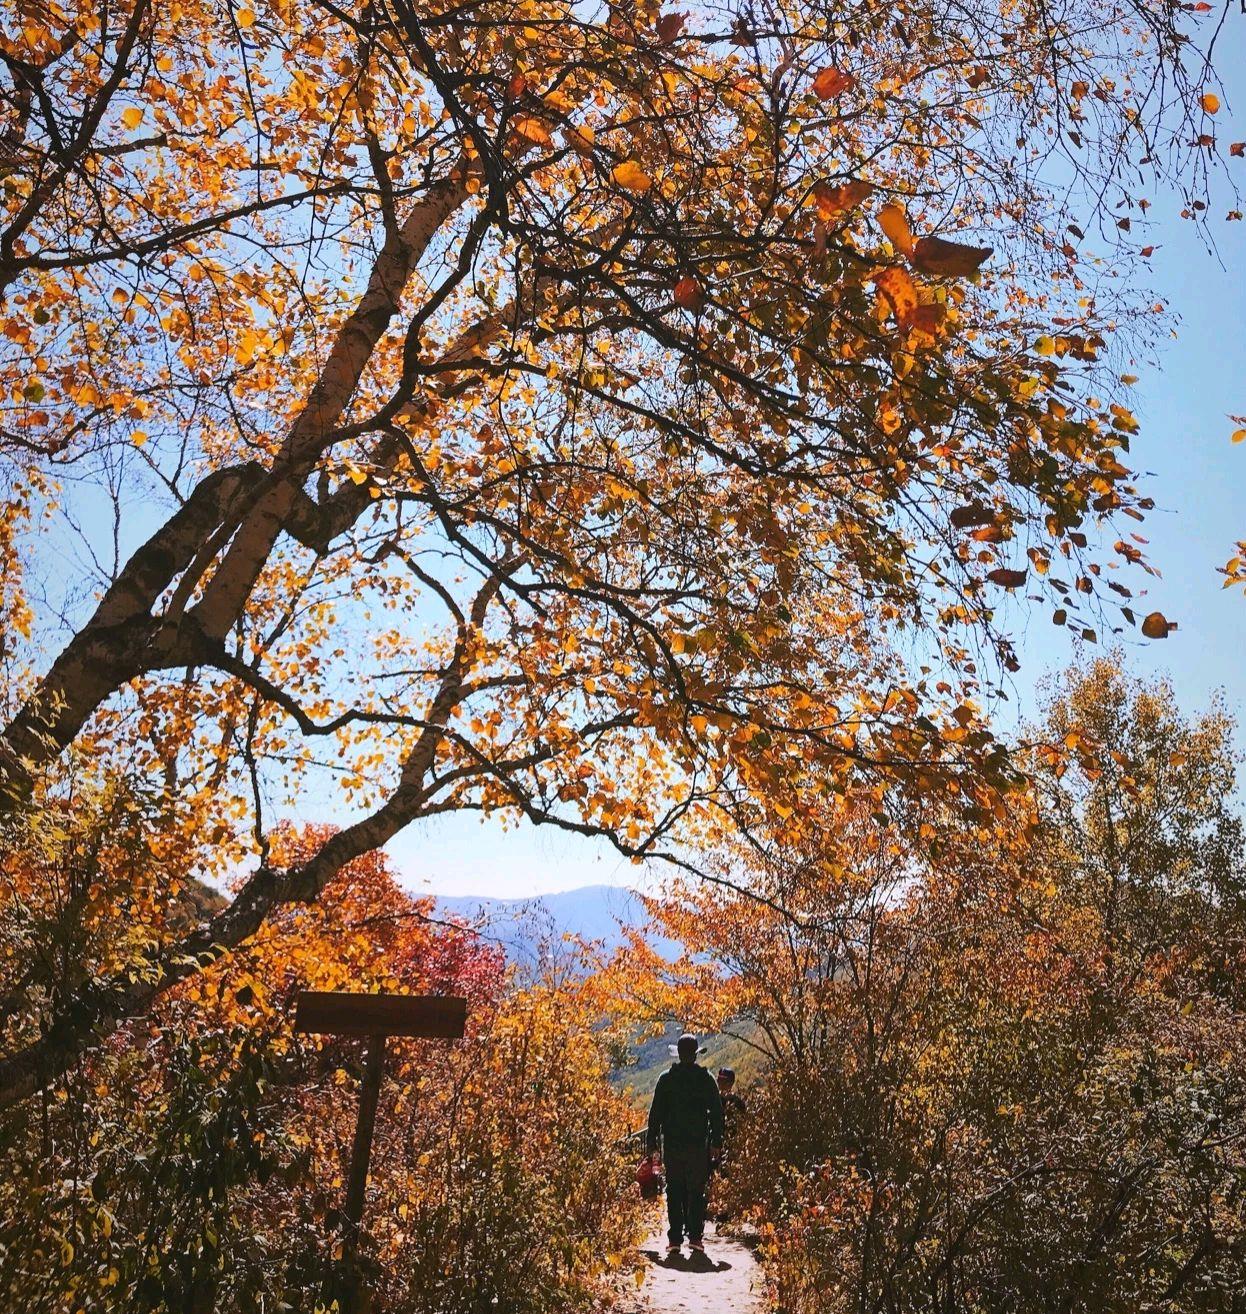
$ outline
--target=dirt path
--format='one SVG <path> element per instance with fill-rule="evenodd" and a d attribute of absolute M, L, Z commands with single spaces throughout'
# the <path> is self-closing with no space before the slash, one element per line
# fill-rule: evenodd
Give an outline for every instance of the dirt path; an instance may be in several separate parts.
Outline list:
<path fill-rule="evenodd" d="M 616 1310 L 621 1314 L 763 1314 L 762 1275 L 751 1250 L 740 1242 L 717 1234 L 712 1224 L 707 1228 L 705 1256 L 691 1257 L 686 1247 L 677 1258 L 667 1260 L 665 1233 L 659 1229 L 643 1246 L 642 1253 L 646 1267 L 644 1282 L 634 1294 L 625 1296 Z"/>

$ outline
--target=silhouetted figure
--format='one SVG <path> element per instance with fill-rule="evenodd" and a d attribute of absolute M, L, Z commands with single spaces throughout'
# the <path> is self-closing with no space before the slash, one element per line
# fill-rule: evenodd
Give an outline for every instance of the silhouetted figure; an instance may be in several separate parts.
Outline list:
<path fill-rule="evenodd" d="M 648 1152 L 657 1153 L 660 1143 L 666 1176 L 669 1251 L 678 1251 L 686 1235 L 693 1252 L 703 1252 L 706 1194 L 711 1157 L 717 1159 L 723 1144 L 723 1111 L 718 1089 L 708 1071 L 696 1062 L 700 1050 L 695 1035 L 683 1035 L 677 1043 L 678 1061 L 657 1080 L 647 1128 Z"/>

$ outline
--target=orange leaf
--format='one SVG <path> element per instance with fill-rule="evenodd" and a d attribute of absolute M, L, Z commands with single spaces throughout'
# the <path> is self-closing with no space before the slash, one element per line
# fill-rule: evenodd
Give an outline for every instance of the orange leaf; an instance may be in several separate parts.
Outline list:
<path fill-rule="evenodd" d="M 909 316 L 917 309 L 918 303 L 917 289 L 907 270 L 894 266 L 885 269 L 875 276 L 874 280 L 876 288 L 889 304 L 898 322 L 903 325 Z"/>
<path fill-rule="evenodd" d="M 914 266 L 921 272 L 932 276 L 949 277 L 964 277 L 974 274 L 988 257 L 992 254 L 993 248 L 979 248 L 953 242 L 934 236 L 920 238 L 913 248 L 911 256 Z"/>
<path fill-rule="evenodd" d="M 1230 155 L 1234 157 L 1241 157 L 1246 156 L 1246 142 L 1235 142 L 1230 145 L 1229 150 Z"/>
<path fill-rule="evenodd" d="M 822 182 L 816 183 L 813 188 L 813 195 L 821 218 L 828 222 L 838 215 L 854 208 L 866 199 L 873 190 L 872 185 L 864 180 L 853 179 L 835 186 Z"/>
<path fill-rule="evenodd" d="M 983 66 L 976 66 L 966 79 L 968 84 L 971 88 L 976 89 L 988 80 L 988 70 Z"/>
<path fill-rule="evenodd" d="M 628 160 L 614 168 L 611 175 L 615 183 L 627 190 L 639 193 L 647 192 L 652 187 L 652 180 L 639 164 L 632 160 Z"/>
<path fill-rule="evenodd" d="M 549 130 L 540 120 L 529 116 L 520 116 L 514 120 L 512 126 L 515 133 L 536 145 L 549 145 L 551 141 Z"/>
<path fill-rule="evenodd" d="M 898 250 L 909 256 L 913 250 L 913 240 L 911 231 L 903 208 L 895 203 L 888 203 L 882 207 L 877 216 L 877 220 L 884 233 Z"/>
<path fill-rule="evenodd" d="M 946 306 L 936 301 L 918 305 L 901 319 L 901 323 L 904 328 L 919 331 L 934 336 L 946 317 Z"/>
<path fill-rule="evenodd" d="M 1220 106 L 1218 96 L 1213 93 L 1209 92 L 1203 94 L 1200 99 L 1200 105 L 1204 112 L 1210 115 L 1217 113 Z"/>
<path fill-rule="evenodd" d="M 813 80 L 812 89 L 821 100 L 830 100 L 855 87 L 855 79 L 851 74 L 845 73 L 834 67 L 828 66 L 820 71 Z"/>

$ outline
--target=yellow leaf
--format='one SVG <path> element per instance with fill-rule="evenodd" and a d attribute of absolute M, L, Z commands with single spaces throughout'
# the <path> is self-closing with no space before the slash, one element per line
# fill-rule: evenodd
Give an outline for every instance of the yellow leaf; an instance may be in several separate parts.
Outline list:
<path fill-rule="evenodd" d="M 1035 340 L 1034 349 L 1039 356 L 1052 356 L 1055 351 L 1055 343 L 1053 338 L 1047 335 L 1042 335 Z"/>
<path fill-rule="evenodd" d="M 132 106 L 124 110 L 121 116 L 122 121 L 126 128 L 132 131 L 138 128 L 142 122 L 144 117 L 144 112 L 142 108 Z"/>
<path fill-rule="evenodd" d="M 248 8 L 241 8 L 236 13 L 236 21 L 239 27 L 245 30 L 250 28 L 256 23 L 256 14 Z"/>
<path fill-rule="evenodd" d="M 144 431 L 140 429 L 135 429 L 131 435 L 131 441 L 137 447 L 142 447 L 148 440 L 148 434 Z"/>
<path fill-rule="evenodd" d="M 647 192 L 652 187 L 652 180 L 639 164 L 632 160 L 628 160 L 614 168 L 611 176 L 617 184 L 627 190 L 639 193 Z"/>
<path fill-rule="evenodd" d="M 911 231 L 903 208 L 895 203 L 889 203 L 881 208 L 877 216 L 877 220 L 884 233 L 898 250 L 907 255 L 912 253 L 914 244 Z"/>
<path fill-rule="evenodd" d="M 1231 442 L 1236 444 L 1246 441 L 1246 428 L 1240 428 L 1235 430 L 1231 436 Z"/>

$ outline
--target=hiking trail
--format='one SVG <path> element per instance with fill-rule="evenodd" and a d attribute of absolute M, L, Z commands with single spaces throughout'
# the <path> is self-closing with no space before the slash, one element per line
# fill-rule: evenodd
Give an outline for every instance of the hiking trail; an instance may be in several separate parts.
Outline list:
<path fill-rule="evenodd" d="M 763 1314 L 763 1275 L 751 1249 L 740 1241 L 718 1233 L 711 1223 L 706 1234 L 706 1255 L 692 1257 L 686 1247 L 676 1259 L 667 1260 L 665 1229 L 656 1230 L 640 1248 L 646 1272 L 642 1285 L 630 1292 L 625 1292 L 614 1314 Z"/>

